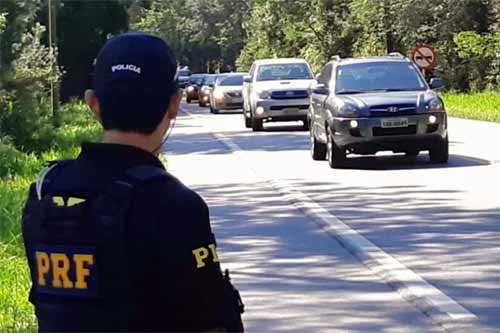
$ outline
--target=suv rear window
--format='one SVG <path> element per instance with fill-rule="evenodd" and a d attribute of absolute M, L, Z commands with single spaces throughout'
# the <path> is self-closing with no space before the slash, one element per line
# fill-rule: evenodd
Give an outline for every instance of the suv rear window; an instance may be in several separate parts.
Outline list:
<path fill-rule="evenodd" d="M 361 63 L 341 65 L 337 68 L 336 85 L 336 93 L 359 93 L 377 91 L 418 91 L 427 89 L 425 82 L 419 74 L 413 65 L 405 62 L 364 62 Z"/>
<path fill-rule="evenodd" d="M 287 80 L 307 80 L 312 79 L 312 74 L 310 70 L 306 64 L 302 63 L 296 63 L 294 64 L 280 64 L 264 65 L 260 66 L 258 70 L 257 81 Z"/>

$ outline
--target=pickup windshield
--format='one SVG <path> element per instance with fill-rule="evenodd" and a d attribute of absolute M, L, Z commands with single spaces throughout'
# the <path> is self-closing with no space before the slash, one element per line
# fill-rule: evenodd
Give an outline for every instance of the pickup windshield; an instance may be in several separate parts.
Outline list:
<path fill-rule="evenodd" d="M 428 89 L 426 84 L 412 64 L 401 62 L 365 62 L 367 63 L 348 64 L 339 66 L 337 70 L 336 85 L 336 94 L 348 94 L 352 92 L 360 93 L 375 92 L 404 91 L 420 91 Z"/>
<path fill-rule="evenodd" d="M 312 79 L 312 74 L 309 68 L 306 64 L 302 63 L 295 63 L 293 64 L 281 64 L 263 65 L 259 67 L 257 78 L 257 81 L 289 80 L 307 80 Z"/>

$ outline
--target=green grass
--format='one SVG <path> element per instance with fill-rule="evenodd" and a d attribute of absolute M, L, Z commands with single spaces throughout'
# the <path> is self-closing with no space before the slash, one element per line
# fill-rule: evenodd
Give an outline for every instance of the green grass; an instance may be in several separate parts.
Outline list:
<path fill-rule="evenodd" d="M 497 122 L 500 122 L 500 93 L 490 92 L 484 92 L 486 93 L 463 94 L 445 93 L 443 96 L 448 113 L 451 116 L 463 118 Z"/>
<path fill-rule="evenodd" d="M 96 140 L 100 133 L 100 127 L 92 117 L 86 107 L 80 103 L 71 103 L 62 108 L 61 113 L 63 126 L 57 130 L 47 126 L 39 129 L 33 136 L 34 142 L 39 149 L 28 154 L 22 152 L 14 147 L 0 142 L 0 332 L 30 332 L 36 330 L 36 321 L 32 306 L 28 301 L 28 296 L 30 285 L 29 271 L 26 263 L 21 234 L 21 217 L 22 211 L 30 183 L 36 179 L 38 173 L 49 160 L 75 157 L 79 151 L 79 146 L 82 141 Z"/>

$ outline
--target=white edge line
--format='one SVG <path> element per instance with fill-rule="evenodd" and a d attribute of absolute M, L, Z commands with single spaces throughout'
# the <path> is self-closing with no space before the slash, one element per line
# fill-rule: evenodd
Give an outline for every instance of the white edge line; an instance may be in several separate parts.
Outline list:
<path fill-rule="evenodd" d="M 442 326 L 446 331 L 455 332 L 469 332 L 473 328 L 473 332 L 481 332 L 479 318 L 454 300 L 432 285 L 353 229 L 347 225 L 304 193 L 295 189 L 284 181 L 263 178 L 249 163 L 244 163 L 259 179 L 275 188 L 283 197 L 316 222 L 331 235 L 337 239 L 345 248 L 385 282 L 400 294 L 403 298 L 421 311 L 436 323 Z M 234 155 L 241 159 L 248 159 L 242 154 L 243 150 L 234 142 L 222 133 L 210 133 L 217 139 L 230 149 Z M 194 116 L 190 111 L 182 110 L 190 116 Z"/>

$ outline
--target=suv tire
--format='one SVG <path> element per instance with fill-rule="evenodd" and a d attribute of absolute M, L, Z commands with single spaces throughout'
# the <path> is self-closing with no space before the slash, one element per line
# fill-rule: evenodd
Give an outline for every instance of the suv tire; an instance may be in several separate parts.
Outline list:
<path fill-rule="evenodd" d="M 326 144 L 318 142 L 311 128 L 310 133 L 310 148 L 311 156 L 313 160 L 322 161 L 324 161 L 326 157 L 327 153 L 327 148 Z"/>
<path fill-rule="evenodd" d="M 347 161 L 346 153 L 345 149 L 339 148 L 334 141 L 329 128 L 327 126 L 326 131 L 327 139 L 326 152 L 328 163 L 331 168 L 341 168 L 345 166 Z"/>
<path fill-rule="evenodd" d="M 191 102 L 192 100 L 188 98 L 186 100 L 187 104 L 191 104 Z"/>
<path fill-rule="evenodd" d="M 429 156 L 432 163 L 440 164 L 444 164 L 448 162 L 449 156 L 449 143 L 448 136 L 446 136 L 446 138 L 439 143 L 431 147 L 429 151 Z"/>
<path fill-rule="evenodd" d="M 211 106 L 210 107 L 210 112 L 213 114 L 219 114 L 219 110 L 214 108 Z"/>
<path fill-rule="evenodd" d="M 263 120 L 261 119 L 257 119 L 253 117 L 251 119 L 251 126 L 253 131 L 262 131 L 263 127 Z"/>

